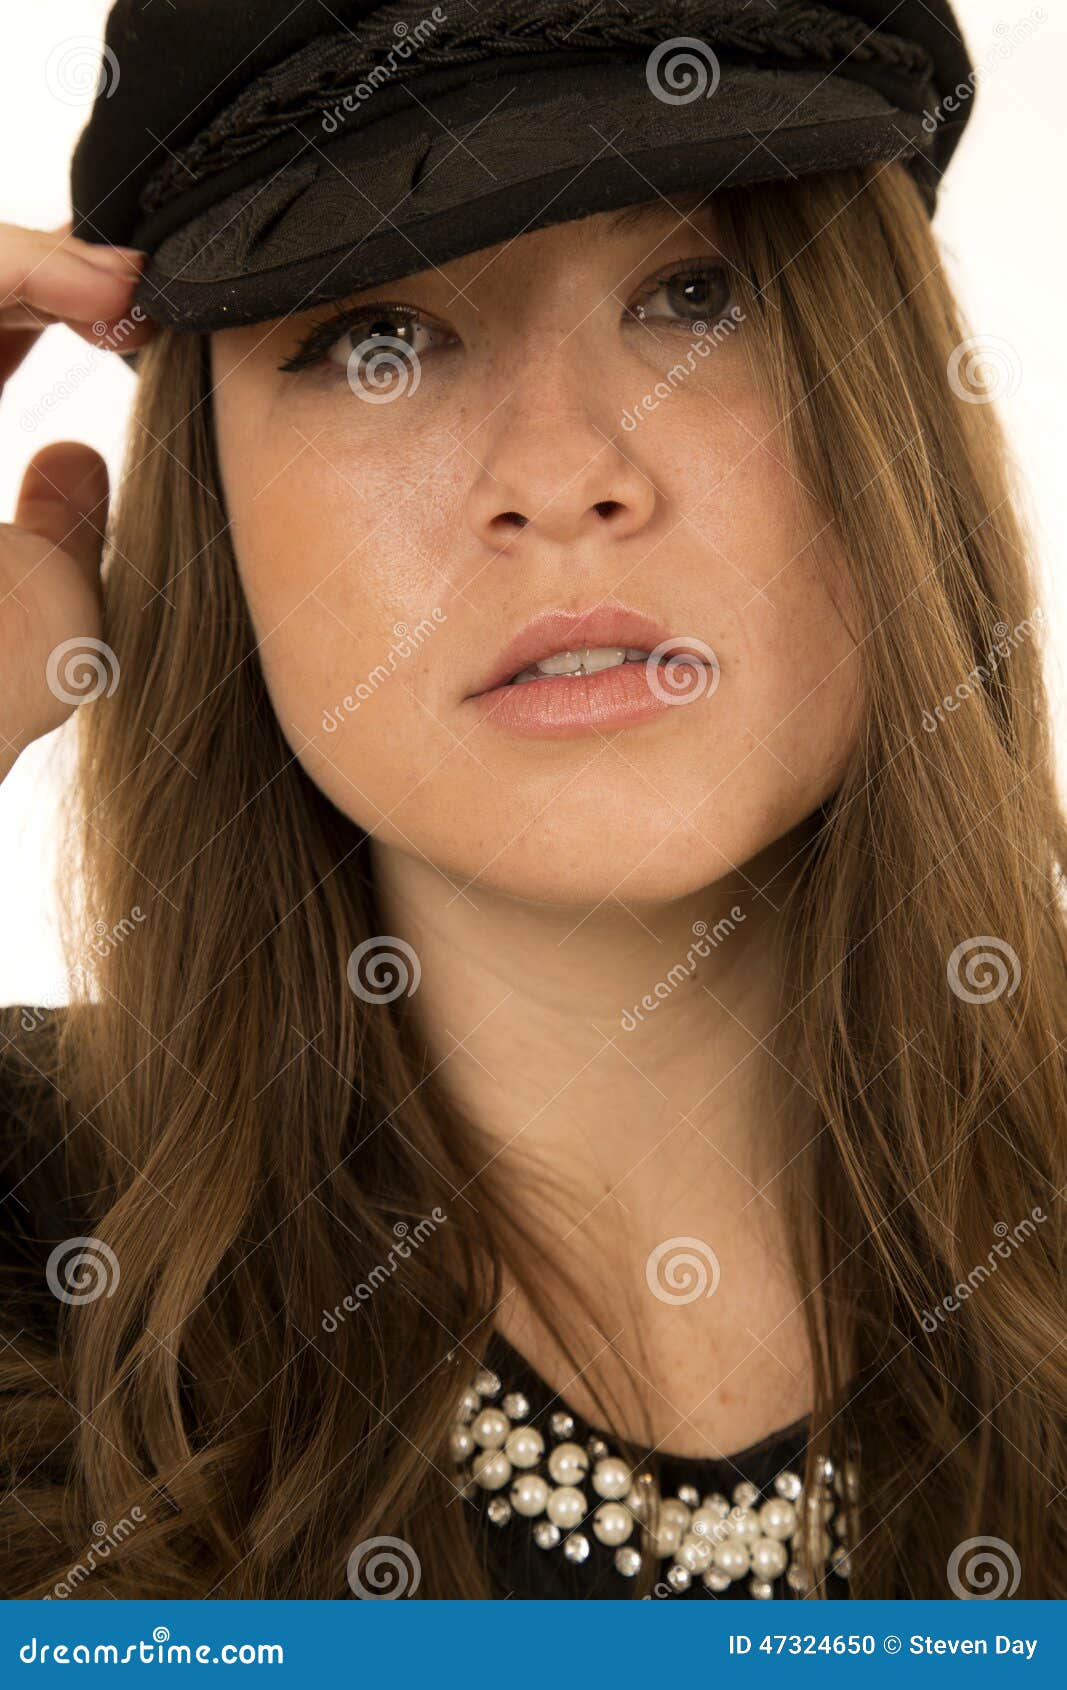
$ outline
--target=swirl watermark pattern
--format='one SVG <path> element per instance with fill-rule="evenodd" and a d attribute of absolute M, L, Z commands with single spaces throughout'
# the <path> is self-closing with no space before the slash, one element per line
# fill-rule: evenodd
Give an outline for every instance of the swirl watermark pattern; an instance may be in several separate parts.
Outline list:
<path fill-rule="evenodd" d="M 671 649 L 679 643 L 674 640 L 663 642 L 652 651 L 646 660 L 646 674 L 651 691 L 660 700 L 672 705 L 691 703 L 703 697 L 711 697 L 717 689 L 721 672 L 717 657 L 705 642 L 687 638 L 685 652 Z"/>
<path fill-rule="evenodd" d="M 119 660 L 113 649 L 103 641 L 91 636 L 78 636 L 59 643 L 49 655 L 46 667 L 46 679 L 50 692 L 63 703 L 77 705 L 93 701 L 103 696 L 111 696 L 118 686 L 120 674 Z"/>
<path fill-rule="evenodd" d="M 716 1254 L 706 1242 L 692 1237 L 676 1237 L 661 1243 L 649 1255 L 646 1262 L 646 1282 L 655 1297 L 662 1302 L 681 1305 L 712 1296 L 719 1285 L 720 1265 Z"/>
<path fill-rule="evenodd" d="M 347 377 L 350 388 L 357 397 L 370 404 L 385 404 L 416 393 L 421 381 L 421 365 L 418 355 L 408 343 L 397 336 L 371 335 L 354 347 L 347 360 Z"/>
<path fill-rule="evenodd" d="M 412 996 L 421 982 L 421 964 L 414 948 L 403 939 L 390 935 L 377 935 L 361 942 L 350 954 L 346 971 L 349 985 L 354 994 L 366 1002 L 380 1004 L 393 1002 L 402 995 Z"/>
<path fill-rule="evenodd" d="M 1018 988 L 1021 976 L 1020 957 L 1010 944 L 996 936 L 980 935 L 966 939 L 956 946 L 948 958 L 947 975 L 950 990 L 963 1001 L 972 1004 L 985 1004 L 993 1002 L 1005 995 L 1012 996 Z"/>
<path fill-rule="evenodd" d="M 987 404 L 1011 397 L 1018 389 L 1022 376 L 1022 364 L 1015 349 L 1003 338 L 992 336 L 970 337 L 955 347 L 948 361 L 947 372 L 950 389 L 957 398 L 969 404 Z"/>
<path fill-rule="evenodd" d="M 66 105 L 87 106 L 98 98 L 111 98 L 120 81 L 120 66 L 113 49 L 92 35 L 66 38 L 55 46 L 46 61 L 45 78 L 49 92 Z"/>
<path fill-rule="evenodd" d="M 676 105 L 685 104 L 701 98 L 712 98 L 719 85 L 722 70 L 717 56 L 707 43 L 697 38 L 677 37 L 661 43 L 651 52 L 646 63 L 646 82 L 651 93 L 662 103 Z"/>
<path fill-rule="evenodd" d="M 1011 1597 L 1018 1587 L 1021 1577 L 1021 1565 L 1015 1550 L 1004 1540 L 994 1537 L 977 1537 L 963 1541 L 952 1553 L 947 1564 L 947 1580 L 955 1596 L 962 1600 L 979 1599 L 991 1600 Z"/>
<path fill-rule="evenodd" d="M 352 1551 L 347 1562 L 347 1580 L 356 1598 L 366 1600 L 392 1600 L 413 1595 L 421 1582 L 421 1565 L 417 1554 L 405 1540 L 391 1536 L 381 1536 L 362 1541 Z"/>
<path fill-rule="evenodd" d="M 46 1266 L 46 1281 L 51 1292 L 60 1301 L 69 1305 L 80 1306 L 113 1295 L 120 1278 L 119 1262 L 110 1246 L 98 1238 L 78 1236 L 64 1240 L 51 1251 Z"/>

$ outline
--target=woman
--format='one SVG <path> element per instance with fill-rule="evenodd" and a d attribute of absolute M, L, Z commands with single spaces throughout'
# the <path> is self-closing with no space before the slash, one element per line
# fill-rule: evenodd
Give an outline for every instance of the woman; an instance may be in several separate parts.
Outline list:
<path fill-rule="evenodd" d="M 87 448 L 51 448 L 31 465 L 2 554 L 9 756 L 75 711 L 80 755 L 69 863 L 71 1005 L 5 1011 L 5 1591 L 14 1595 L 587 1597 L 1063 1595 L 1063 1325 L 1064 829 L 1053 781 L 1034 588 L 990 409 L 967 402 L 966 344 L 928 222 L 957 132 L 939 109 L 963 54 L 948 7 L 607 7 L 595 42 L 561 14 L 532 26 L 517 7 L 435 27 L 389 64 L 394 12 L 306 7 L 266 46 L 288 6 L 206 16 L 191 53 L 188 16 L 114 9 L 107 41 L 123 80 L 99 101 L 74 163 L 74 234 L 4 233 L 6 370 L 44 320 L 137 355 L 139 394 L 128 465 L 103 548 L 107 480 Z M 633 144 L 595 148 L 575 113 L 616 114 Z M 699 100 L 662 65 L 664 43 L 705 66 Z M 170 80 L 138 75 L 140 52 L 177 67 Z"/>

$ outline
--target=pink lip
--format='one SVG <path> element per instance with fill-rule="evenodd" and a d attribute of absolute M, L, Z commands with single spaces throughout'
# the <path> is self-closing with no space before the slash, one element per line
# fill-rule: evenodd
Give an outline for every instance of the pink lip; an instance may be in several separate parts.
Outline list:
<path fill-rule="evenodd" d="M 686 654 L 689 646 L 685 638 L 674 638 L 648 618 L 623 606 L 607 603 L 586 612 L 546 611 L 535 618 L 509 643 L 483 682 L 469 697 L 483 718 L 501 728 L 524 737 L 569 737 L 631 725 L 649 719 L 672 707 L 671 693 L 652 688 L 645 663 L 629 663 L 588 676 L 548 678 L 508 685 L 514 675 L 561 650 L 614 646 L 652 651 L 665 646 L 669 653 Z M 706 670 L 705 659 L 694 654 L 693 665 Z"/>

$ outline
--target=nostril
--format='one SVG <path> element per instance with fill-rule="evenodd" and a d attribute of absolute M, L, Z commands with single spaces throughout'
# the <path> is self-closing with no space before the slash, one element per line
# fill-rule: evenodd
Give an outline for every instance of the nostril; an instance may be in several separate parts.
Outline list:
<path fill-rule="evenodd" d="M 516 511 L 507 511 L 499 515 L 497 520 L 519 529 L 523 528 L 527 525 L 528 519 L 520 513 Z"/>
<path fill-rule="evenodd" d="M 597 503 L 594 507 L 598 515 L 606 519 L 612 517 L 615 513 L 623 508 L 620 502 L 615 500 L 605 500 Z"/>

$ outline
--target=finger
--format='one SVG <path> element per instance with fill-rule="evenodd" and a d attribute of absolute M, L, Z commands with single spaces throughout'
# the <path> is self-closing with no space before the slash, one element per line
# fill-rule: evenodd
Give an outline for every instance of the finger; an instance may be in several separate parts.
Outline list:
<path fill-rule="evenodd" d="M 122 253 L 106 262 L 94 261 L 71 249 L 69 243 L 54 243 L 49 236 L 30 231 L 7 228 L 0 231 L 0 306 L 30 308 L 46 312 L 57 318 L 83 322 L 118 319 L 127 309 L 141 266 Z"/>
<path fill-rule="evenodd" d="M 98 578 L 107 518 L 109 485 L 106 465 L 101 455 L 79 442 L 57 442 L 36 453 L 24 472 L 14 516 L 15 524 L 47 540 L 73 557 L 92 582 Z"/>

